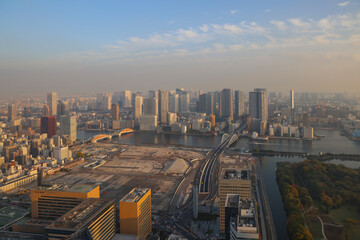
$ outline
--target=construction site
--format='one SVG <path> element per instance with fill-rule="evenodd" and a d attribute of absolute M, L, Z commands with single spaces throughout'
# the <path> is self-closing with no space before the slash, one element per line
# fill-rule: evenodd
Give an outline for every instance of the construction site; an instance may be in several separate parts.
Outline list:
<path fill-rule="evenodd" d="M 119 200 L 135 187 L 147 188 L 151 188 L 152 192 L 152 210 L 156 212 L 167 211 L 180 182 L 185 178 L 190 175 L 197 166 L 199 161 L 203 159 L 205 150 L 176 147 L 120 145 L 116 143 L 104 142 L 99 142 L 80 145 L 73 150 L 79 152 L 85 156 L 85 163 L 74 167 L 68 172 L 59 172 L 54 175 L 45 177 L 44 181 L 50 184 L 91 184 L 100 185 L 101 197 Z M 33 183 L 27 187 L 34 187 L 37 183 Z M 185 198 L 186 193 L 181 196 Z"/>

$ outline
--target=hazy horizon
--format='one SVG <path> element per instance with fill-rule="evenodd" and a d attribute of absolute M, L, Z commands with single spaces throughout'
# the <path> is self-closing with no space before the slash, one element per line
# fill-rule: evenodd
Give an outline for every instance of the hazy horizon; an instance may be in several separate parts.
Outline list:
<path fill-rule="evenodd" d="M 157 1 L 106 2 L 70 1 L 53 2 L 43 1 L 15 1 L 0 2 L 0 30 L 2 34 L 0 41 L 0 76 L 1 82 L 0 95 L 5 98 L 20 95 L 42 94 L 53 90 L 63 95 L 81 94 L 86 95 L 104 92 L 112 92 L 124 90 L 141 91 L 152 89 L 173 89 L 179 87 L 190 89 L 211 90 L 226 88 L 240 89 L 247 92 L 256 87 L 263 87 L 275 92 L 288 92 L 291 88 L 298 92 L 360 92 L 360 2 L 352 1 L 334 1 L 330 0 L 293 2 L 283 1 L 229 1 L 225 2 L 209 1 L 183 1 L 179 2 Z"/>

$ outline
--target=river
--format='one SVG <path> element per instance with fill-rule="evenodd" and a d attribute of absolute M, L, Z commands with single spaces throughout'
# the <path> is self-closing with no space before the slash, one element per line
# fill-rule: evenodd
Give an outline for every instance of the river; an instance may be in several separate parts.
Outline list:
<path fill-rule="evenodd" d="M 250 142 L 245 138 L 240 139 L 235 147 L 236 148 L 256 149 L 293 152 L 300 152 L 314 154 L 321 152 L 356 154 L 360 154 L 360 142 L 356 142 L 349 140 L 346 136 L 341 136 L 339 131 L 323 130 L 316 130 L 314 134 L 325 136 L 319 140 L 314 141 L 286 140 L 272 139 L 265 143 Z M 298 162 L 305 159 L 297 157 L 274 157 L 264 156 L 259 158 L 262 169 L 264 184 L 268 197 L 274 221 L 278 239 L 282 239 L 287 240 L 288 238 L 286 227 L 286 215 L 279 189 L 277 185 L 275 171 L 277 162 Z M 199 147 L 210 148 L 219 144 L 221 140 L 221 136 L 193 136 L 166 134 L 142 133 L 126 135 L 114 139 L 121 144 L 149 144 L 172 145 L 183 145 L 191 147 Z M 355 168 L 360 168 L 360 162 L 350 161 L 342 161 L 334 159 L 335 160 L 327 161 L 336 164 L 343 164 L 348 167 Z M 94 135 L 99 134 L 91 132 L 78 131 L 78 139 L 87 139 Z"/>

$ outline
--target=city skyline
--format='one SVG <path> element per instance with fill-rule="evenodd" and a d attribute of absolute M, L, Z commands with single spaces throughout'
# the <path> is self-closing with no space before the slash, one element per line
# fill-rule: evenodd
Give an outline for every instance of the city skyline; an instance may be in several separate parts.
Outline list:
<path fill-rule="evenodd" d="M 360 39 L 358 33 L 360 29 L 360 3 L 355 1 L 304 1 L 297 3 L 266 1 L 231 1 L 226 4 L 214 2 L 151 2 L 113 2 L 99 3 L 71 2 L 51 3 L 43 1 L 12 1 L 1 4 L 0 30 L 4 33 L 0 43 L 0 75 L 2 87 L 0 93 L 4 96 L 13 96 L 17 94 L 35 94 L 55 91 L 67 94 L 80 94 L 110 91 L 114 88 L 136 90 L 174 88 L 180 84 L 186 88 L 209 90 L 227 88 L 239 89 L 246 92 L 257 87 L 275 88 L 284 92 L 295 88 L 297 92 L 308 91 L 331 92 L 358 91 L 360 87 L 358 79 L 360 73 L 358 68 L 360 57 L 359 47 Z"/>

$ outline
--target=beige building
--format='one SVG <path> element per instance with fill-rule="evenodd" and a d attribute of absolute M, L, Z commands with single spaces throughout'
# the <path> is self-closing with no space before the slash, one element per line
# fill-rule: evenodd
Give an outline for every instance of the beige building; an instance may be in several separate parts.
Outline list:
<path fill-rule="evenodd" d="M 246 169 L 223 169 L 221 173 L 219 183 L 220 205 L 220 230 L 223 234 L 225 231 L 225 205 L 227 194 L 239 194 L 240 199 L 251 199 L 252 196 L 251 191 L 251 181 L 250 170 Z"/>

